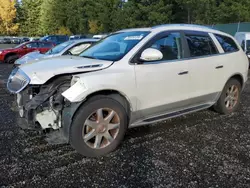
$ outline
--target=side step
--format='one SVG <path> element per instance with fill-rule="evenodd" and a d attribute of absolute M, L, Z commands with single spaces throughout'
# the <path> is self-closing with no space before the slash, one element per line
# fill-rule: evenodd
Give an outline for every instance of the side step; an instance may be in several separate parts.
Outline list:
<path fill-rule="evenodd" d="M 206 109 L 212 106 L 212 104 L 205 104 L 201 105 L 185 109 L 178 111 L 173 112 L 161 115 L 152 117 L 151 118 L 147 118 L 143 120 L 138 121 L 130 125 L 130 127 L 134 127 L 146 125 L 159 122 L 162 121 L 172 118 L 187 114 L 198 111 L 205 109 Z"/>

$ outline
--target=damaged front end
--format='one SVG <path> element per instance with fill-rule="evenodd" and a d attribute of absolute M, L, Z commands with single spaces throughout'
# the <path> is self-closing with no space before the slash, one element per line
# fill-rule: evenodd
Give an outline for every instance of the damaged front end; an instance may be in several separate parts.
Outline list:
<path fill-rule="evenodd" d="M 21 117 L 25 118 L 28 122 L 28 124 L 34 126 L 38 124 L 40 125 L 42 129 L 57 129 L 61 128 L 61 124 L 62 114 L 63 108 L 70 104 L 61 94 L 69 88 L 71 84 L 71 80 L 72 76 L 62 76 L 56 77 L 49 81 L 45 84 L 41 85 L 28 85 L 28 80 L 23 72 L 17 71 L 13 71 L 13 72 L 8 81 L 7 88 L 13 93 L 17 93 L 16 97 L 18 110 Z"/>

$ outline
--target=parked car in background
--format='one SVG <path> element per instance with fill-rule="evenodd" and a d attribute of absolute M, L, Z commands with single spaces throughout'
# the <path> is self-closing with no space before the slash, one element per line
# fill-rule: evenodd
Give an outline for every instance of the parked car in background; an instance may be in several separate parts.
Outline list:
<path fill-rule="evenodd" d="M 13 44 L 20 44 L 21 43 L 21 39 L 18 37 L 12 37 L 11 42 Z"/>
<path fill-rule="evenodd" d="M 31 60 L 36 60 L 36 61 L 43 58 L 48 58 L 66 55 L 72 55 L 76 56 L 83 52 L 85 50 L 98 41 L 100 40 L 98 39 L 82 39 L 78 40 L 74 40 L 65 42 L 58 45 L 52 48 L 44 54 L 36 51 L 34 52 L 29 53 L 22 57 L 16 60 L 14 64 L 16 66 L 14 67 L 33 61 Z"/>
<path fill-rule="evenodd" d="M 31 40 L 27 37 L 21 37 L 21 42 L 19 43 L 23 43 L 28 42 Z"/>
<path fill-rule="evenodd" d="M 40 51 L 38 52 L 44 53 L 51 49 L 54 45 L 53 43 L 49 42 L 43 42 L 39 41 L 37 42 L 29 42 L 23 43 L 13 48 L 5 49 L 0 50 L 0 62 L 10 63 L 14 63 L 17 59 L 23 56 L 28 53 L 35 51 Z"/>
<path fill-rule="evenodd" d="M 70 36 L 69 39 L 70 40 L 76 40 L 88 38 L 87 37 L 86 35 L 72 35 L 74 36 Z"/>
<path fill-rule="evenodd" d="M 4 38 L 2 37 L 0 37 L 0 44 L 3 44 Z"/>
<path fill-rule="evenodd" d="M 12 38 L 7 37 L 3 38 L 3 44 L 11 44 L 11 39 Z"/>
<path fill-rule="evenodd" d="M 39 41 L 40 38 L 36 37 L 30 37 L 29 40 L 32 41 Z"/>
<path fill-rule="evenodd" d="M 96 39 L 102 39 L 108 36 L 108 34 L 100 34 L 98 35 L 94 35 L 93 38 Z"/>
<path fill-rule="evenodd" d="M 68 141 L 78 152 L 86 156 L 97 156 L 104 155 L 116 149 L 123 139 L 127 128 L 145 125 L 154 123 L 185 114 L 212 107 L 221 114 L 230 114 L 238 109 L 241 99 L 241 93 L 248 78 L 248 61 L 246 55 L 233 37 L 225 33 L 205 27 L 194 25 L 176 24 L 178 25 L 166 25 L 149 28 L 128 29 L 114 33 L 86 50 L 79 56 L 67 56 L 44 59 L 34 63 L 30 63 L 20 66 L 11 73 L 7 85 L 10 92 L 17 94 L 17 104 L 20 116 L 27 119 L 30 126 L 39 124 L 42 129 L 48 129 L 61 130 Z"/>
<path fill-rule="evenodd" d="M 41 41 L 47 41 L 52 42 L 56 45 L 60 44 L 69 40 L 69 37 L 66 35 L 48 35 L 46 36 L 45 36 L 39 39 Z"/>
<path fill-rule="evenodd" d="M 239 43 L 246 54 L 249 60 L 249 68 L 250 66 L 250 32 L 238 32 L 234 35 L 236 36 L 234 36 L 238 43 Z"/>
<path fill-rule="evenodd" d="M 250 32 L 237 32 L 234 37 L 235 37 L 238 42 L 241 46 L 243 50 L 247 53 L 250 53 Z"/>

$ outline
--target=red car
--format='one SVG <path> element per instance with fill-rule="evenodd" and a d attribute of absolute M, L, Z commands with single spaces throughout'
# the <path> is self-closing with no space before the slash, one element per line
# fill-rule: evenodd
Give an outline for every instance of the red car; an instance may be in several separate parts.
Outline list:
<path fill-rule="evenodd" d="M 51 49 L 51 48 L 55 46 L 54 43 L 50 42 L 39 41 L 35 41 L 33 42 L 29 42 L 23 43 L 13 48 L 6 49 L 0 50 L 0 62 L 10 63 L 14 63 L 17 59 L 27 54 L 28 53 L 35 51 L 39 51 L 42 53 L 44 53 Z"/>

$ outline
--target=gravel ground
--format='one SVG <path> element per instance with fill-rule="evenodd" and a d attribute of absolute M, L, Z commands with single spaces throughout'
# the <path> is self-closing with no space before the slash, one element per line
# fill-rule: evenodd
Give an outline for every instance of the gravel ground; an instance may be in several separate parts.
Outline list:
<path fill-rule="evenodd" d="M 9 95 L 3 84 L 10 70 L 10 65 L 0 64 L 0 141 L 0 187 L 114 187 L 124 188 L 133 187 L 221 187 L 250 187 L 250 110 L 250 83 L 248 83 L 242 97 L 242 103 L 240 111 L 229 116 L 222 116 L 214 112 L 207 110 L 174 119 L 158 124 L 132 129 L 129 130 L 123 143 L 118 150 L 107 156 L 98 159 L 86 158 L 78 154 L 67 144 L 51 144 L 54 142 L 46 142 L 46 135 L 33 131 L 25 131 L 19 128 L 17 114 L 11 111 L 11 104 L 14 98 Z"/>
<path fill-rule="evenodd" d="M 0 44 L 0 49 L 10 48 L 18 45 L 19 44 Z"/>

